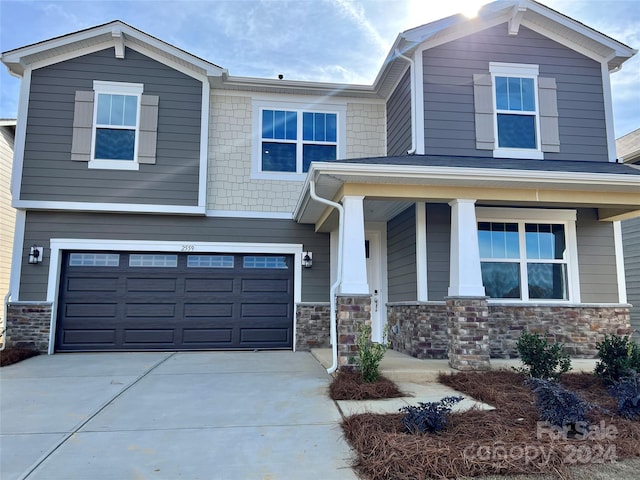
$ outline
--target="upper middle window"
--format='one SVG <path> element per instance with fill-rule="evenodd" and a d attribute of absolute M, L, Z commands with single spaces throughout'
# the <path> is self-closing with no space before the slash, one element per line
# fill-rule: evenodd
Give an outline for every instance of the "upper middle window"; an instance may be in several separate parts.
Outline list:
<path fill-rule="evenodd" d="M 309 170 L 312 161 L 333 161 L 341 156 L 342 142 L 340 129 L 343 128 L 344 108 L 339 106 L 325 110 L 298 107 L 294 104 L 270 105 L 266 102 L 256 102 L 256 126 L 258 133 L 254 173 L 261 177 L 281 179 L 299 178 Z"/>
<path fill-rule="evenodd" d="M 537 81 L 538 69 L 536 65 L 505 64 L 491 63 L 490 68 L 493 79 L 493 86 L 495 114 L 496 149 L 520 151 L 540 151 L 537 88 Z"/>
<path fill-rule="evenodd" d="M 108 163 L 119 163 L 123 166 L 126 161 L 135 164 L 137 152 L 140 111 L 140 101 L 144 85 L 127 83 L 94 81 L 95 99 L 95 117 L 92 156 L 92 161 Z"/>

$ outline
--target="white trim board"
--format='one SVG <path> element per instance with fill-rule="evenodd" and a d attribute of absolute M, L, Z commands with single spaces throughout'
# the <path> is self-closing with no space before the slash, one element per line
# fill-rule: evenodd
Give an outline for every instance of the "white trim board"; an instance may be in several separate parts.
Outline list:
<path fill-rule="evenodd" d="M 50 326 L 49 348 L 48 353 L 53 355 L 55 340 L 55 333 L 60 279 L 62 264 L 62 251 L 71 250 L 120 251 L 197 253 L 199 252 L 283 254 L 294 256 L 294 304 L 301 303 L 302 279 L 302 244 L 254 243 L 210 242 L 170 241 L 125 240 L 62 238 L 50 238 L 50 263 L 48 277 L 46 302 L 53 303 Z M 293 326 L 293 349 L 295 352 L 296 321 L 294 311 Z"/>

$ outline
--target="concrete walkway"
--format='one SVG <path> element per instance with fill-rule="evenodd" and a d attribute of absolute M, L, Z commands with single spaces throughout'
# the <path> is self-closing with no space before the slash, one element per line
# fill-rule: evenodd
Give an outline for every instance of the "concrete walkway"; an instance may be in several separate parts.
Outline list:
<path fill-rule="evenodd" d="M 342 437 L 339 411 L 325 393 L 331 377 L 309 353 L 277 352 L 200 352 L 196 353 L 139 353 L 61 354 L 35 357 L 0 370 L 0 476 L 3 480 L 26 479 L 32 480 L 217 479 L 301 479 L 318 478 L 353 480 L 357 478 L 349 467 L 351 452 Z"/>

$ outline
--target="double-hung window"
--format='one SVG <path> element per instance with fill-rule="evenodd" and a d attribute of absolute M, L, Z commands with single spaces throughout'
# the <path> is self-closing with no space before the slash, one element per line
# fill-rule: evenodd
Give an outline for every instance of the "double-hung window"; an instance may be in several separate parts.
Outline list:
<path fill-rule="evenodd" d="M 496 149 L 508 152 L 536 152 L 540 150 L 537 85 L 538 65 L 505 64 L 491 63 L 490 68 L 493 80 L 493 86 L 495 114 Z"/>
<path fill-rule="evenodd" d="M 91 161 L 102 167 L 110 165 L 117 168 L 137 168 L 136 159 L 137 155 L 140 115 L 140 102 L 143 90 L 143 84 L 118 83 L 94 81 L 95 103 L 93 144 Z"/>
<path fill-rule="evenodd" d="M 478 238 L 481 261 L 482 278 L 486 293 L 491 299 L 510 299 L 528 301 L 562 301 L 575 300 L 570 282 L 573 247 L 570 240 L 573 236 L 574 223 L 562 221 L 537 221 L 533 218 L 521 220 L 478 221 Z"/>
<path fill-rule="evenodd" d="M 280 106 L 276 107 L 266 104 L 256 107 L 256 115 L 259 123 L 258 127 L 259 137 L 257 141 L 259 146 L 254 165 L 254 172 L 259 176 L 267 176 L 271 178 L 291 178 L 300 177 L 309 170 L 312 161 L 333 161 L 338 158 L 340 146 L 340 125 L 343 115 L 339 109 L 323 110 L 300 108 L 293 106 Z"/>

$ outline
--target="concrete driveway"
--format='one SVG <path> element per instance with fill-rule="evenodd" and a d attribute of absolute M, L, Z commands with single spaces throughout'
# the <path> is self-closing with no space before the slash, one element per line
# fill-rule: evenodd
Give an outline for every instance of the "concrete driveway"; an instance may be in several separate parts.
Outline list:
<path fill-rule="evenodd" d="M 339 412 L 325 392 L 331 377 L 309 353 L 275 352 L 124 353 L 62 354 L 35 357 L 0 370 L 0 478 L 37 480 L 212 479 L 357 479 L 349 465 L 351 453 L 341 434 Z"/>

